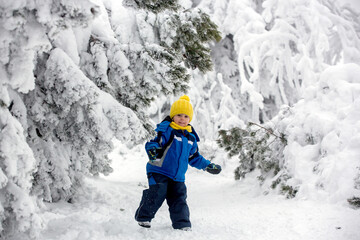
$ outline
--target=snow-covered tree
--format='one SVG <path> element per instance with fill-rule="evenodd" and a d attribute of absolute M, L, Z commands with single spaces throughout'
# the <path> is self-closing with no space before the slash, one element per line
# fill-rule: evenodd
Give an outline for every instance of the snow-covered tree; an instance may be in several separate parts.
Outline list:
<path fill-rule="evenodd" d="M 110 14 L 110 23 L 115 33 L 118 44 L 113 44 L 95 40 L 90 47 L 93 52 L 104 51 L 102 55 L 92 54 L 95 60 L 84 66 L 103 65 L 98 63 L 105 55 L 108 59 L 108 69 L 102 68 L 110 72 L 107 80 L 115 91 L 113 95 L 126 106 L 133 110 L 147 123 L 143 109 L 149 106 L 151 102 L 157 96 L 183 93 L 187 91 L 190 76 L 186 68 L 198 69 L 204 73 L 212 68 L 209 46 L 207 48 L 207 42 L 221 39 L 215 24 L 211 22 L 208 15 L 200 11 L 186 10 L 174 1 L 126 1 L 127 7 L 106 5 L 107 10 Z M 130 34 L 124 34 L 125 30 L 129 28 L 133 30 Z M 125 24 L 121 21 L 124 15 L 127 19 Z M 146 126 L 149 130 L 151 126 Z"/>
<path fill-rule="evenodd" d="M 261 173 L 261 180 L 265 179 L 267 175 L 271 175 L 271 177 L 275 175 L 279 172 L 281 165 L 281 161 L 283 158 L 283 151 L 287 141 L 283 133 L 275 133 L 272 128 L 259 125 L 255 123 L 249 122 L 246 128 L 242 128 L 236 127 L 229 130 L 219 130 L 219 138 L 217 141 L 220 147 L 223 147 L 228 153 L 229 157 L 235 156 L 239 156 L 240 164 L 235 171 L 235 179 L 238 180 L 244 178 L 246 174 L 255 170 L 255 169 L 259 169 Z"/>
<path fill-rule="evenodd" d="M 307 88 L 305 98 L 297 103 L 284 114 L 279 114 L 273 121 L 278 130 L 286 134 L 288 142 L 283 152 L 284 158 L 281 170 L 273 179 L 281 186 L 286 185 L 298 190 L 299 197 L 325 198 L 332 202 L 342 202 L 347 199 L 356 201 L 360 196 L 360 189 L 359 185 L 360 167 L 359 159 L 360 151 L 357 147 L 360 131 L 358 122 L 360 110 L 359 106 L 360 94 L 359 90 L 360 82 L 358 76 L 360 72 L 359 64 L 350 64 L 340 64 L 327 68 L 319 77 L 319 82 Z M 317 195 L 313 192 L 320 193 Z"/>
<path fill-rule="evenodd" d="M 140 142 L 150 134 L 150 126 L 145 110 L 155 96 L 172 94 L 186 91 L 189 77 L 186 67 L 199 69 L 204 72 L 208 71 L 211 67 L 210 51 L 206 44 L 208 41 L 219 40 L 219 32 L 206 13 L 199 11 L 185 10 L 175 1 L 128 1 L 125 5 L 116 1 L 105 1 L 71 0 L 57 1 L 25 1 L 1 2 L 0 9 L 1 23 L 0 112 L 0 168 L 0 228 L 1 236 L 7 236 L 16 230 L 35 239 L 42 226 L 42 222 L 36 214 L 38 206 L 37 199 L 52 202 L 62 199 L 71 202 L 76 200 L 76 193 L 82 187 L 84 176 L 93 176 L 112 172 L 107 154 L 113 150 L 112 141 L 115 137 L 130 146 Z"/>
<path fill-rule="evenodd" d="M 243 178 L 249 171 L 260 169 L 258 176 L 265 189 L 273 188 L 285 193 L 290 197 L 297 195 L 307 197 L 315 192 L 323 194 L 333 201 L 343 201 L 348 198 L 350 202 L 359 198 L 359 164 L 357 160 L 360 151 L 354 151 L 348 139 L 357 138 L 357 124 L 353 120 L 354 113 L 358 112 L 355 106 L 358 98 L 356 77 L 358 73 L 360 46 L 359 18 L 352 8 L 341 7 L 335 1 L 272 1 L 267 1 L 255 1 L 231 1 L 223 2 L 211 1 L 212 5 L 207 5 L 208 1 L 202 1 L 201 6 L 207 9 L 225 34 L 236 51 L 237 57 L 239 89 L 234 83 L 232 90 L 248 94 L 253 114 L 248 120 L 265 122 L 264 126 L 270 126 L 276 132 L 284 134 L 288 144 L 275 150 L 272 139 L 262 139 L 263 134 L 255 133 L 252 147 L 237 148 L 236 143 L 228 149 L 236 150 L 240 157 L 240 165 L 237 171 Z M 262 168 L 272 156 L 277 156 L 271 174 Z M 218 56 L 224 57 L 223 63 L 234 61 L 234 57 L 219 50 Z M 264 155 L 259 159 L 261 151 L 254 155 L 257 144 L 270 155 Z M 244 137 L 253 130 L 239 126 Z M 228 137 L 225 133 L 235 133 L 230 139 L 236 138 L 236 128 L 226 132 L 221 132 L 223 136 Z M 215 68 L 225 72 L 222 62 L 215 62 Z M 341 122 L 346 121 L 349 128 L 342 124 L 335 126 L 337 121 Z M 354 133 L 353 137 L 347 136 L 349 129 Z M 242 23 L 238 25 L 224 24 L 230 22 Z M 340 169 L 346 174 L 341 174 L 336 169 Z M 270 145 L 262 144 L 263 140 Z M 343 63 L 357 63 L 343 65 Z"/>
<path fill-rule="evenodd" d="M 216 71 L 224 73 L 224 82 L 230 86 L 233 91 L 233 95 L 238 101 L 238 109 L 250 109 L 249 119 L 255 122 L 265 122 L 276 115 L 282 104 L 292 105 L 299 100 L 306 86 L 311 85 L 319 74 L 330 65 L 334 65 L 340 62 L 358 62 L 360 45 L 359 38 L 359 18 L 355 11 L 347 7 L 340 7 L 337 1 L 324 0 L 296 1 L 268 0 L 259 1 L 251 0 L 237 1 L 203 0 L 196 6 L 210 15 L 224 36 L 223 41 L 214 47 L 215 67 Z M 230 54 L 229 49 L 234 49 Z"/>

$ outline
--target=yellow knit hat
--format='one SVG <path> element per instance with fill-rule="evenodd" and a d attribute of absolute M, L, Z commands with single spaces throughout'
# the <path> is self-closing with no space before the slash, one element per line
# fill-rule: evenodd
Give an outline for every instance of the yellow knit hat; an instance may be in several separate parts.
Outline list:
<path fill-rule="evenodd" d="M 190 102 L 190 98 L 187 95 L 183 95 L 176 101 L 172 104 L 170 111 L 170 116 L 172 119 L 175 115 L 180 114 L 185 114 L 189 116 L 191 122 L 193 115 L 193 110 L 192 106 Z"/>

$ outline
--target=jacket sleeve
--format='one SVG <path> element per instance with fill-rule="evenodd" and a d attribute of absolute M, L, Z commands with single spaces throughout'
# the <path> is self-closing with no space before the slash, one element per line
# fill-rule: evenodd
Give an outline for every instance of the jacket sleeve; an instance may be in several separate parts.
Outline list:
<path fill-rule="evenodd" d="M 145 144 L 145 147 L 146 151 L 153 148 L 161 149 L 162 148 L 166 145 L 169 140 L 171 136 L 171 131 L 169 131 L 169 128 L 163 127 L 160 126 L 160 129 L 157 129 L 157 136 L 153 139 L 149 141 Z"/>
<path fill-rule="evenodd" d="M 197 143 L 195 140 L 193 143 L 193 146 L 190 152 L 189 160 L 189 164 L 193 167 L 197 168 L 198 169 L 205 169 L 211 162 L 208 160 L 207 160 L 199 153 Z"/>
<path fill-rule="evenodd" d="M 145 147 L 146 151 L 147 151 L 153 148 L 157 148 L 155 149 L 161 148 L 161 144 L 160 143 L 158 135 L 157 137 L 154 138 L 154 139 L 147 142 L 146 141 Z"/>

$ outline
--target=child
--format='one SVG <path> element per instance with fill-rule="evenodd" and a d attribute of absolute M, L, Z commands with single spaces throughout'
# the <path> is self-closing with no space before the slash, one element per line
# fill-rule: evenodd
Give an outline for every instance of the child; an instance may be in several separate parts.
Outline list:
<path fill-rule="evenodd" d="M 193 109 L 188 96 L 184 95 L 172 104 L 170 111 L 170 115 L 157 125 L 156 131 L 158 136 L 144 145 L 149 158 L 146 169 L 148 177 L 149 189 L 144 190 L 140 205 L 135 214 L 135 218 L 142 227 L 151 228 L 150 222 L 166 198 L 169 208 L 170 216 L 172 223 L 174 229 L 188 230 L 192 229 L 189 217 L 189 209 L 186 200 L 187 196 L 185 182 L 185 174 L 189 164 L 193 167 L 204 170 L 213 174 L 217 174 L 221 172 L 221 167 L 212 163 L 199 154 L 197 144 L 199 138 L 194 129 L 189 123 L 192 119 L 193 115 Z"/>

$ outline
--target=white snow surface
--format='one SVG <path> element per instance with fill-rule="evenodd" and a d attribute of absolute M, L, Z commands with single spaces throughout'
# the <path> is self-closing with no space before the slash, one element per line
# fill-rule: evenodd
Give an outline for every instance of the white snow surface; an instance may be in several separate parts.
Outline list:
<path fill-rule="evenodd" d="M 289 200 L 280 195 L 271 194 L 263 195 L 256 181 L 250 179 L 244 182 L 234 181 L 232 172 L 238 160 L 228 161 L 222 173 L 218 175 L 212 175 L 206 172 L 190 168 L 187 174 L 188 203 L 190 210 L 192 225 L 192 231 L 186 232 L 172 229 L 166 202 L 160 209 L 153 220 L 151 229 L 140 228 L 134 219 L 134 215 L 140 201 L 142 192 L 148 186 L 145 171 L 146 155 L 142 145 L 131 149 L 119 144 L 116 150 L 110 156 L 113 160 L 114 172 L 110 176 L 86 179 L 87 187 L 81 197 L 72 204 L 65 202 L 46 204 L 44 212 L 40 215 L 48 222 L 45 229 L 39 236 L 38 240 L 109 240 L 170 239 L 175 240 L 179 239 L 198 240 L 204 239 L 229 240 L 234 239 L 253 240 L 257 239 L 328 240 L 360 240 L 360 211 L 341 204 L 300 199 Z"/>
<path fill-rule="evenodd" d="M 360 68 L 358 63 L 330 68 L 321 75 L 319 83 L 314 84 L 316 79 L 305 54 L 298 67 L 303 69 L 306 91 L 303 98 L 293 109 L 294 116 L 283 120 L 290 137 L 286 154 L 287 168 L 292 175 L 293 186 L 300 185 L 299 197 L 290 200 L 272 192 L 264 195 L 264 188 L 258 187 L 257 172 L 247 175 L 243 182 L 233 180 L 233 171 L 238 164 L 238 159 L 226 160 L 226 152 L 222 159 L 218 153 L 213 161 L 219 163 L 225 168 L 221 175 L 213 175 L 191 168 L 187 175 L 188 199 L 193 227 L 191 232 L 184 232 L 172 229 L 166 203 L 161 208 L 152 223 L 152 229 L 144 229 L 138 226 L 133 217 L 147 183 L 145 171 L 146 158 L 143 144 L 130 149 L 120 144 L 111 155 L 114 171 L 109 177 L 87 178 L 83 190 L 73 202 L 43 203 L 39 200 L 40 211 L 39 217 L 44 220 L 45 227 L 36 239 L 43 240 L 172 239 L 269 239 L 360 240 L 360 210 L 351 209 L 345 200 L 352 196 L 358 196 L 359 188 L 353 187 L 355 177 L 358 181 L 360 130 L 359 120 L 360 92 Z M 16 124 L 9 124 L 4 133 L 11 133 L 15 139 L 3 138 L 3 147 L 10 157 L 7 169 L 18 185 L 24 186 L 25 192 L 11 186 L 10 190 L 19 200 L 13 202 L 13 211 L 19 211 L 16 216 L 24 217 L 19 230 L 26 230 L 29 224 L 41 225 L 37 215 L 33 214 L 33 201 L 27 195 L 31 173 L 35 161 L 22 136 L 18 136 L 25 124 L 21 127 L 7 110 L 0 113 L 0 120 Z M 65 29 L 58 35 L 53 36 L 53 45 L 68 55 L 72 66 L 78 65 L 80 53 L 85 47 L 91 31 L 102 40 L 114 41 L 114 35 L 120 35 L 121 42 L 129 42 L 140 37 L 132 29 L 136 27 L 135 23 L 141 19 L 141 12 L 137 15 L 114 1 L 106 0 L 103 5 L 115 5 L 113 9 L 122 14 L 112 15 L 113 23 L 119 25 L 113 34 L 104 14 L 96 19 L 92 27 L 83 31 L 79 28 Z M 202 107 L 204 95 L 207 99 L 218 97 L 215 91 L 220 91 L 222 95 L 229 96 L 232 89 L 224 84 L 222 74 L 216 74 L 220 87 L 210 84 L 210 93 L 201 93 L 195 86 L 190 94 L 197 115 L 193 122 L 198 122 L 200 133 L 215 134 L 219 127 L 229 127 L 235 123 L 241 126 L 242 122 L 238 117 L 234 121 L 231 114 L 237 111 L 230 97 L 219 98 L 221 112 L 210 106 Z M 9 68 L 14 74 L 7 80 L 5 68 L 0 66 L 0 72 L 5 84 L 15 91 L 26 93 L 34 88 L 33 68 L 34 46 L 44 49 L 52 47 L 40 28 L 29 28 L 34 33 L 24 49 L 12 60 Z M 248 38 L 248 44 L 243 45 L 243 19 L 261 19 L 247 5 L 236 1 L 231 1 L 230 14 L 224 14 L 225 33 L 234 33 L 235 49 L 240 50 L 242 45 L 246 51 L 261 38 Z M 100 94 L 99 101 L 106 103 L 107 116 L 114 116 L 126 111 L 115 104 L 107 94 Z M 242 86 L 253 97 L 256 104 L 261 105 L 257 93 L 250 84 Z M 260 21 L 249 21 L 249 28 L 256 34 L 261 25 Z M 345 52 L 355 61 L 359 60 L 357 52 L 348 47 Z M 10 20 L 7 31 L 2 31 L 1 39 L 9 38 L 8 33 L 14 26 Z M 39 15 L 44 24 L 51 21 L 51 16 L 43 13 Z M 1 89 L 4 101 L 8 104 L 10 100 L 8 91 Z M 123 55 L 117 56 L 120 60 L 125 70 L 129 64 Z M 8 179 L 0 170 L 0 185 L 5 185 Z M 141 31 L 142 38 L 152 40 L 151 32 Z M 306 133 L 315 138 L 315 144 L 306 143 Z M 14 1 L 11 6 L 15 9 L 27 1 Z M 21 240 L 26 239 L 19 233 L 8 240 Z M 107 60 L 100 61 L 99 69 L 107 69 Z M 215 8 L 220 10 L 225 1 L 215 1 Z M 123 125 L 117 121 L 110 123 L 114 130 Z M 212 130 L 203 121 L 214 122 Z M 2 61 L 7 64 L 10 55 L 6 54 Z M 110 130 L 106 131 L 104 124 L 107 139 L 112 138 Z M 278 2 L 268 0 L 269 7 Z M 130 131 L 121 134 L 130 138 Z M 323 57 L 316 55 L 321 63 Z M 141 26 L 145 29 L 147 25 L 143 22 Z M 86 81 L 80 73 L 81 81 Z M 0 213 L 5 211 L 0 205 Z M 137 121 L 130 117 L 129 122 Z M 292 124 L 285 124 L 292 119 Z M 196 84 L 207 84 L 200 81 Z M 187 0 L 182 3 L 191 4 Z M 104 11 L 104 6 L 99 7 Z M 257 54 L 254 59 L 259 59 Z"/>

